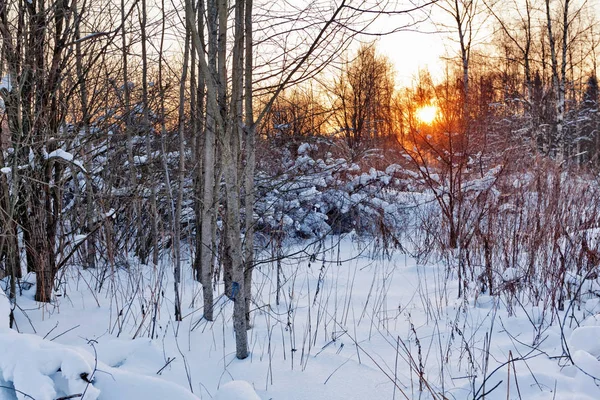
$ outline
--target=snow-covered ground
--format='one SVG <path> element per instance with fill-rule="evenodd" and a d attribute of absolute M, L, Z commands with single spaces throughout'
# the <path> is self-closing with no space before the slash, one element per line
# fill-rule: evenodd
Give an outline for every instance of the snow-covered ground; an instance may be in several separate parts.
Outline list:
<path fill-rule="evenodd" d="M 457 299 L 457 278 L 441 263 L 419 264 L 410 256 L 397 252 L 390 257 L 373 256 L 371 244 L 329 237 L 321 250 L 309 250 L 307 257 L 282 262 L 280 305 L 276 304 L 277 280 L 274 265 L 261 265 L 254 271 L 255 298 L 249 335 L 251 355 L 245 360 L 236 360 L 232 323 L 232 303 L 225 296 L 218 297 L 214 323 L 202 320 L 201 286 L 192 280 L 188 264 L 183 289 L 184 321 L 173 322 L 171 271 L 168 262 L 156 268 L 131 263 L 128 268 L 85 270 L 69 267 L 55 303 L 41 305 L 33 300 L 34 288 L 23 290 L 14 312 L 17 332 L 8 330 L 8 304 L 0 291 L 0 399 L 51 399 L 83 393 L 89 399 L 272 399 L 277 400 L 400 399 L 600 399 L 600 367 L 600 306 L 597 298 L 572 306 L 554 318 L 540 305 L 521 304 L 518 299 L 481 295 L 477 298 Z"/>

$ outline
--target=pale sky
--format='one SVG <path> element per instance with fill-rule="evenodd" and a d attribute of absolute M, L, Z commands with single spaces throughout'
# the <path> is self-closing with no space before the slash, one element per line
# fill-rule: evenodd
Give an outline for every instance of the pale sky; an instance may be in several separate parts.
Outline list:
<path fill-rule="evenodd" d="M 420 69 L 427 69 L 430 73 L 434 80 L 442 79 L 445 64 L 440 58 L 448 54 L 448 47 L 453 45 L 448 39 L 448 33 L 439 33 L 434 23 L 427 19 L 423 11 L 417 11 L 409 15 L 379 16 L 376 20 L 368 29 L 371 33 L 387 32 L 409 24 L 415 20 L 423 20 L 417 26 L 413 26 L 408 30 L 401 31 L 378 38 L 374 36 L 362 36 L 350 46 L 349 53 L 353 54 L 360 44 L 360 41 L 367 42 L 376 40 L 377 52 L 388 57 L 395 67 L 396 71 L 396 81 L 399 86 L 411 86 Z M 181 53 L 182 38 L 178 36 L 173 40 L 168 40 L 168 52 Z M 411 8 L 411 3 L 407 0 L 396 0 L 397 9 Z M 302 8 L 312 0 L 290 0 L 288 4 L 292 4 Z M 437 20 L 444 19 L 444 13 L 435 8 L 428 8 Z M 267 4 L 271 4 L 268 0 L 264 0 Z M 157 12 L 156 19 L 161 16 Z"/>
<path fill-rule="evenodd" d="M 387 56 L 396 67 L 397 79 L 398 84 L 405 86 L 410 85 L 413 79 L 418 73 L 419 69 L 428 69 L 434 79 L 442 77 L 444 63 L 439 59 L 446 54 L 444 35 L 439 33 L 433 33 L 429 34 L 410 31 L 403 32 L 398 32 L 380 39 L 377 45 L 377 48 L 380 54 Z"/>
<path fill-rule="evenodd" d="M 378 17 L 374 24 L 369 27 L 369 32 L 389 32 L 407 25 L 407 29 L 380 37 L 377 41 L 377 53 L 387 56 L 395 66 L 397 75 L 396 79 L 398 84 L 402 86 L 410 86 L 420 69 L 428 69 L 434 79 L 442 78 L 445 63 L 439 58 L 448 55 L 448 46 L 452 47 L 452 43 L 448 39 L 448 33 L 440 33 L 440 28 L 427 16 L 433 16 L 438 23 L 442 21 L 448 23 L 445 13 L 435 6 L 431 6 L 423 10 L 415 11 L 407 15 L 384 16 Z M 404 9 L 411 8 L 411 3 L 405 0 L 396 2 L 398 9 Z M 360 39 L 369 41 L 372 37 L 366 36 Z M 420 21 L 417 25 L 412 25 L 415 21 Z"/>

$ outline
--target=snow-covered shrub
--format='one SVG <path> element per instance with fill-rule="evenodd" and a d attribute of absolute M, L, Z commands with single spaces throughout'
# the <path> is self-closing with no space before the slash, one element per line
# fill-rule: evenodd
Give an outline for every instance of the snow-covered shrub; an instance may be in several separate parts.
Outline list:
<path fill-rule="evenodd" d="M 461 164 L 451 166 L 433 161 L 420 165 L 417 158 L 412 158 L 412 181 L 411 190 L 415 192 L 415 229 L 408 235 L 418 256 L 436 256 L 447 260 L 449 268 L 458 278 L 465 295 L 499 295 L 504 297 L 509 310 L 521 303 L 530 303 L 552 312 L 565 308 L 569 300 L 583 301 L 600 296 L 600 190 L 597 179 L 580 168 L 571 168 L 559 163 L 527 154 L 507 154 L 504 158 L 489 159 L 479 155 L 470 157 Z"/>
<path fill-rule="evenodd" d="M 403 230 L 404 212 L 404 198 L 402 192 L 404 181 L 398 178 L 398 168 L 389 168 L 385 171 L 379 171 L 372 168 L 364 173 L 359 165 L 340 158 L 336 158 L 329 152 L 319 159 L 316 145 L 303 143 L 298 148 L 296 157 L 292 157 L 293 151 L 283 152 L 283 167 L 277 174 L 265 169 L 259 172 L 257 180 L 258 200 L 255 210 L 258 216 L 258 230 L 270 235 L 280 234 L 286 237 L 317 238 L 331 233 L 340 234 L 354 231 L 360 234 L 379 234 L 396 235 Z"/>

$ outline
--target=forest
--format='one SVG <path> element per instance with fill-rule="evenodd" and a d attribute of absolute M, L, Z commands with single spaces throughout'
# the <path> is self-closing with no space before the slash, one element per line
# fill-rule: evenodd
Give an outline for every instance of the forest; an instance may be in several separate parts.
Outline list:
<path fill-rule="evenodd" d="M 249 0 L 0 0 L 0 399 L 240 399 L 600 399 L 600 125 L 598 67 L 600 60 L 600 3 L 596 0 L 291 0 L 276 2 Z M 398 79 L 402 61 L 432 50 L 423 45 L 402 53 L 408 32 L 432 35 L 446 47 L 436 65 L 413 70 L 411 80 Z M 391 37 L 398 41 L 398 55 L 380 45 Z"/>

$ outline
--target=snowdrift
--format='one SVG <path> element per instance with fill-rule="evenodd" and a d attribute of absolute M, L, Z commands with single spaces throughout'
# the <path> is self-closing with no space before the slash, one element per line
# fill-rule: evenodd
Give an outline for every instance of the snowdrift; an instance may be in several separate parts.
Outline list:
<path fill-rule="evenodd" d="M 0 289 L 0 371 L 0 400 L 17 399 L 54 400 L 61 397 L 72 396 L 85 400 L 126 400 L 134 398 L 143 398 L 149 400 L 161 400 L 169 398 L 181 400 L 194 400 L 198 398 L 182 387 L 158 378 L 137 374 L 111 367 L 98 361 L 92 353 L 84 349 L 59 344 L 32 334 L 22 334 L 9 329 L 10 304 L 4 292 Z"/>

